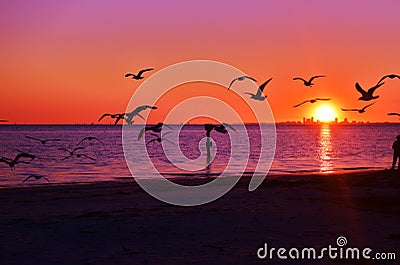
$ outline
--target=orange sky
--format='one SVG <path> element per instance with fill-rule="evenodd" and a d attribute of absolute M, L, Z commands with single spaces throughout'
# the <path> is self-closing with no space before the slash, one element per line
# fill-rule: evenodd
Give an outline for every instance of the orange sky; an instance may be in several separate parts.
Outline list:
<path fill-rule="evenodd" d="M 395 1 L 310 1 L 301 5 L 299 1 L 239 1 L 234 4 L 229 1 L 221 1 L 217 4 L 210 0 L 195 4 L 184 1 L 149 1 L 145 3 L 130 1 L 99 1 L 96 5 L 74 1 L 63 3 L 41 0 L 34 3 L 30 1 L 1 1 L 0 8 L 4 14 L 0 19 L 1 50 L 0 83 L 2 94 L 0 101 L 0 119 L 7 119 L 12 123 L 96 123 L 99 116 L 104 112 L 124 112 L 132 94 L 142 81 L 127 80 L 122 75 L 147 67 L 153 67 L 157 70 L 182 61 L 200 59 L 214 60 L 229 64 L 252 76 L 261 82 L 273 77 L 265 91 L 276 121 L 297 120 L 313 115 L 318 103 L 305 105 L 297 109 L 291 108 L 295 104 L 312 97 L 332 97 L 331 105 L 336 109 L 339 118 L 376 121 L 395 121 L 399 120 L 387 116 L 387 112 L 400 112 L 400 80 L 389 80 L 376 92 L 381 98 L 363 115 L 356 113 L 342 113 L 339 108 L 363 107 L 367 103 L 356 101 L 359 96 L 354 87 L 356 80 L 366 89 L 376 83 L 383 74 L 400 73 L 398 48 L 400 44 L 400 36 L 398 32 L 400 3 Z M 308 88 L 291 79 L 296 76 L 308 77 L 317 74 L 323 74 L 329 77 L 316 80 L 314 87 Z M 219 91 L 210 86 L 210 90 L 195 91 L 195 95 L 211 95 L 230 101 L 223 88 Z M 161 110 L 159 116 L 154 111 L 154 121 L 161 119 L 166 112 Z M 251 118 L 244 113 L 244 120 Z"/>

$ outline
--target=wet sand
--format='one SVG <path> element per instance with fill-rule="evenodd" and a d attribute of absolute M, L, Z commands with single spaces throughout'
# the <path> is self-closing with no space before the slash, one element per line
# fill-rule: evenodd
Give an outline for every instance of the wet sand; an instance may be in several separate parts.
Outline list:
<path fill-rule="evenodd" d="M 350 247 L 369 247 L 378 252 L 396 252 L 398 260 L 400 256 L 400 174 L 386 171 L 344 174 L 308 175 L 289 177 L 268 177 L 260 187 L 252 192 L 247 191 L 248 178 L 243 178 L 235 188 L 217 201 L 197 207 L 183 207 L 167 205 L 153 198 L 132 181 L 94 183 L 82 185 L 45 185 L 17 188 L 4 188 L 0 190 L 0 264 L 277 264 L 279 260 L 259 260 L 256 255 L 257 250 L 265 243 L 272 247 L 314 247 L 319 248 L 336 244 L 337 236 L 345 236 Z M 322 259 L 318 264 L 374 264 L 370 261 L 351 261 Z M 310 264 L 310 261 L 286 261 L 282 264 Z M 197 180 L 180 180 L 185 184 L 195 185 Z M 375 264 L 395 264 L 395 260 Z"/>

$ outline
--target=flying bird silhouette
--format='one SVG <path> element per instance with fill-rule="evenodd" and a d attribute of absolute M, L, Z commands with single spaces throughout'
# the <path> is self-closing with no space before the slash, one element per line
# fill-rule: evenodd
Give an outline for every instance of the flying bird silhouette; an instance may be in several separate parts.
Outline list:
<path fill-rule="evenodd" d="M 35 156 L 31 154 L 24 152 L 19 152 L 14 159 L 10 159 L 5 157 L 2 157 L 0 158 L 0 162 L 4 162 L 5 163 L 9 166 L 11 170 L 15 169 L 15 165 L 19 163 L 23 163 L 27 164 L 28 162 L 19 160 L 22 158 L 29 158 L 32 160 L 36 159 L 35 158 Z"/>
<path fill-rule="evenodd" d="M 40 142 L 43 146 L 44 145 L 48 142 L 51 141 L 61 141 L 61 139 L 41 139 L 39 138 L 26 135 L 25 137 L 29 139 L 35 140 Z"/>
<path fill-rule="evenodd" d="M 132 73 L 128 73 L 124 76 L 127 77 L 132 77 L 132 79 L 139 80 L 145 78 L 141 75 L 145 72 L 155 70 L 152 68 L 147 68 L 149 69 L 144 69 L 139 71 L 136 75 Z"/>
<path fill-rule="evenodd" d="M 96 137 L 90 136 L 86 137 L 85 137 L 78 143 L 78 147 L 82 142 L 86 141 L 90 141 L 95 140 L 99 142 L 104 145 L 104 144 L 101 140 Z"/>
<path fill-rule="evenodd" d="M 46 180 L 46 181 L 50 183 L 49 179 L 44 176 L 45 175 L 34 174 L 30 174 L 23 182 L 22 180 L 22 184 L 28 180 L 32 178 L 36 179 L 37 180 L 42 179 L 42 178 Z"/>
<path fill-rule="evenodd" d="M 384 84 L 384 82 L 378 84 L 372 87 L 367 91 L 363 90 L 363 89 L 359 84 L 357 81 L 355 85 L 357 91 L 362 95 L 358 100 L 368 101 L 379 98 L 379 96 L 373 96 L 373 94 L 377 88 L 378 88 Z"/>
<path fill-rule="evenodd" d="M 154 133 L 150 133 L 151 135 L 157 137 L 153 139 L 146 143 L 146 146 L 151 143 L 155 142 L 155 141 L 159 142 L 166 141 L 170 143 L 175 145 L 176 144 L 171 141 L 165 138 L 165 136 L 169 134 L 170 133 L 172 132 L 167 132 L 165 133 L 164 133 L 162 137 L 161 137 Z"/>
<path fill-rule="evenodd" d="M 309 79 L 310 80 L 305 80 L 304 78 L 298 77 L 293 78 L 293 80 L 299 80 L 303 81 L 303 82 L 305 86 L 309 86 L 310 87 L 314 85 L 312 82 L 313 80 L 317 78 L 325 77 L 327 76 L 321 75 L 316 75 L 318 76 L 314 76 Z"/>
<path fill-rule="evenodd" d="M 249 79 L 255 82 L 257 81 L 253 78 L 249 76 L 241 76 L 239 77 L 238 77 L 232 80 L 229 85 L 228 90 L 230 89 L 234 82 L 238 81 L 242 81 L 246 79 Z"/>
<path fill-rule="evenodd" d="M 166 124 L 164 124 L 161 122 L 160 122 L 153 126 L 146 126 L 140 130 L 138 137 L 138 140 L 140 140 L 146 131 L 152 131 L 156 133 L 161 132 L 161 129 L 162 131 L 164 125 L 170 129 L 174 129 L 172 127 Z"/>
<path fill-rule="evenodd" d="M 392 79 L 396 78 L 400 79 L 400 75 L 394 74 L 388 74 L 390 75 L 386 75 L 381 78 L 378 82 L 377 85 L 381 83 L 383 80 L 387 78 Z"/>
<path fill-rule="evenodd" d="M 129 124 L 133 124 L 133 118 L 136 116 L 140 117 L 141 119 L 145 120 L 143 116 L 139 114 L 141 112 L 147 109 L 157 109 L 157 107 L 155 106 L 145 105 L 143 105 L 136 108 L 136 109 L 129 113 L 124 114 L 126 115 L 125 121 Z"/>
<path fill-rule="evenodd" d="M 365 113 L 366 108 L 367 108 L 373 105 L 375 102 L 372 103 L 365 106 L 361 109 L 347 109 L 341 108 L 342 111 L 353 111 L 361 113 L 359 114 Z"/>
<path fill-rule="evenodd" d="M 205 124 L 204 127 L 206 131 L 206 136 L 209 137 L 210 137 L 210 134 L 213 129 L 220 133 L 226 134 L 228 132 L 226 128 L 228 128 L 234 131 L 236 131 L 232 126 L 226 123 L 223 123 L 219 125 L 211 124 Z"/>
<path fill-rule="evenodd" d="M 72 151 L 66 148 L 58 148 L 58 150 L 60 150 L 65 151 L 69 153 L 69 155 L 61 159 L 62 160 L 68 159 L 69 158 L 75 155 L 75 152 L 78 150 L 84 149 L 84 147 L 77 147 L 72 150 Z"/>
<path fill-rule="evenodd" d="M 249 92 L 245 92 L 245 94 L 251 95 L 251 98 L 256 100 L 263 101 L 267 98 L 266 97 L 263 93 L 265 86 L 273 79 L 271 78 L 269 79 L 259 86 L 259 87 L 256 94 L 251 93 Z"/>
<path fill-rule="evenodd" d="M 114 122 L 115 126 L 121 119 L 123 120 L 125 116 L 125 113 L 121 113 L 113 114 L 106 113 L 102 115 L 98 120 L 99 123 L 103 118 L 108 116 L 112 118 L 113 119 L 115 119 L 115 124 Z"/>
<path fill-rule="evenodd" d="M 332 99 L 330 98 L 316 98 L 314 99 L 306 100 L 300 103 L 293 106 L 293 108 L 299 107 L 300 106 L 304 104 L 309 102 L 310 103 L 314 103 L 318 101 L 329 101 Z"/>

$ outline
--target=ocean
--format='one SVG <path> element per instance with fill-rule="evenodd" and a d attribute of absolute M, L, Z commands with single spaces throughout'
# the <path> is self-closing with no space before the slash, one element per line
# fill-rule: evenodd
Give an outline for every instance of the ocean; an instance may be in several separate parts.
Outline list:
<path fill-rule="evenodd" d="M 100 125 L 0 125 L 0 156 L 12 159 L 21 151 L 30 153 L 36 156 L 35 160 L 20 159 L 28 163 L 18 163 L 13 171 L 6 163 L 0 163 L 0 186 L 22 186 L 48 183 L 43 179 L 36 180 L 32 178 L 22 184 L 23 180 L 31 174 L 43 175 L 53 183 L 74 183 L 121 180 L 130 178 L 131 174 L 126 164 L 122 142 L 122 126 Z M 322 124 L 311 125 L 289 124 L 277 124 L 276 129 L 276 148 L 273 162 L 269 174 L 273 175 L 318 172 L 324 173 L 348 170 L 368 170 L 390 168 L 392 160 L 392 143 L 400 132 L 400 124 L 366 124 L 362 125 Z M 186 158 L 194 161 L 200 169 L 194 172 L 182 170 L 173 165 L 164 153 L 160 142 L 154 141 L 147 145 L 147 152 L 157 170 L 167 177 L 197 177 L 207 175 L 218 176 L 226 167 L 228 163 L 232 163 L 231 174 L 238 174 L 246 161 L 235 160 L 231 155 L 229 135 L 212 132 L 211 137 L 215 143 L 215 157 L 210 166 L 206 168 L 206 159 L 201 151 L 202 140 L 205 136 L 204 125 L 185 125 L 179 133 L 179 148 Z M 246 127 L 251 143 L 250 156 L 245 172 L 249 173 L 254 172 L 259 158 L 260 147 L 259 126 L 247 125 Z M 95 140 L 82 142 L 74 156 L 66 158 L 70 154 L 63 149 L 73 150 L 83 137 L 91 136 L 100 139 L 102 143 Z M 27 138 L 27 136 L 43 139 L 58 138 L 61 141 L 50 141 L 43 145 L 39 141 Z M 144 154 L 133 148 L 133 156 L 140 158 Z M 156 138 L 150 133 L 146 133 L 146 142 Z M 142 126 L 136 125 L 132 128 L 139 133 Z M 164 141 L 163 144 L 177 144 Z M 233 131 L 230 136 L 236 137 Z"/>

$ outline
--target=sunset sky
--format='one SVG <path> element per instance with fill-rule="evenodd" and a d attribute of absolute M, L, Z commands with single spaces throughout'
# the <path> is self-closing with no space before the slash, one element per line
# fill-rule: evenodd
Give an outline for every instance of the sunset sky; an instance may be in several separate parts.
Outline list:
<path fill-rule="evenodd" d="M 2 93 L 0 100 L 0 119 L 6 119 L 13 123 L 96 123 L 103 112 L 124 112 L 135 89 L 143 82 L 124 78 L 125 73 L 137 71 L 152 66 L 156 71 L 147 73 L 147 77 L 170 65 L 184 61 L 200 59 L 217 61 L 232 65 L 261 82 L 273 77 L 265 92 L 276 121 L 295 120 L 313 116 L 320 105 L 327 104 L 334 108 L 339 119 L 379 121 L 397 121 L 399 119 L 387 116 L 387 112 L 400 112 L 400 79 L 389 80 L 375 93 L 381 96 L 365 114 L 340 112 L 340 108 L 360 108 L 369 103 L 357 101 L 360 95 L 355 89 L 354 82 L 358 82 L 366 89 L 374 85 L 382 75 L 393 73 L 400 74 L 400 15 L 400 2 L 395 0 L 379 1 L 281 1 L 183 1 L 76 1 L 30 1 L 11 0 L 0 2 L 0 60 L 0 85 Z M 221 99 L 230 98 L 225 88 L 206 85 L 194 95 L 212 95 Z M 319 74 L 328 76 L 315 80 L 313 88 L 304 87 L 301 82 L 291 80 L 297 76 L 308 77 Z M 328 97 L 333 99 L 328 103 L 307 104 L 293 110 L 292 105 L 313 97 Z M 164 100 L 163 104 L 151 118 L 156 122 L 167 114 L 168 105 L 176 102 Z"/>

